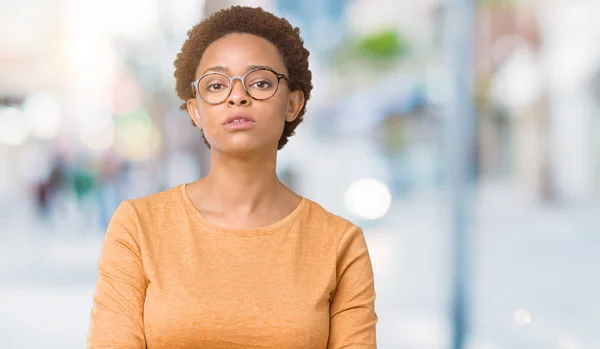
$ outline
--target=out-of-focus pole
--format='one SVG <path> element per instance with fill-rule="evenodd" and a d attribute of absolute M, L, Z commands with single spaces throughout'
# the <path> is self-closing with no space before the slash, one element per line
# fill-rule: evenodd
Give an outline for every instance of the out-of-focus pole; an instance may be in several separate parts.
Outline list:
<path fill-rule="evenodd" d="M 474 0 L 447 0 L 446 4 L 445 19 L 445 51 L 447 55 L 447 64 L 450 73 L 451 93 L 449 97 L 445 125 L 447 172 L 447 183 L 449 187 L 449 214 L 452 239 L 452 296 L 451 301 L 452 349 L 465 349 L 469 330 L 470 298 L 470 279 L 473 261 L 473 226 L 472 221 L 473 203 L 475 118 L 473 102 L 474 68 Z"/>

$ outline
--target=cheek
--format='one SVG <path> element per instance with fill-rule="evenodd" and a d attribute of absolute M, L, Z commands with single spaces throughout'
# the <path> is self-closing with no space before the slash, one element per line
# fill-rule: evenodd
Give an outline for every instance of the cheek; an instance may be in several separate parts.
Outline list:
<path fill-rule="evenodd" d="M 278 102 L 279 103 L 274 103 L 269 107 L 268 112 L 266 109 L 265 111 L 268 115 L 269 123 L 273 129 L 274 133 L 278 133 L 283 129 L 286 119 L 286 111 L 287 111 L 285 102 Z"/>
<path fill-rule="evenodd" d="M 279 98 L 273 101 L 271 113 L 275 117 L 282 119 L 282 123 L 285 119 L 288 107 L 288 102 L 287 98 Z"/>
<path fill-rule="evenodd" d="M 198 109 L 199 114 L 198 116 L 202 124 L 205 128 L 212 128 L 213 124 L 219 119 L 218 115 L 220 115 L 218 110 L 217 109 L 216 111 L 214 106 L 207 105 L 203 104 L 205 105 L 200 105 Z"/>
<path fill-rule="evenodd" d="M 199 106 L 198 109 L 199 114 L 198 117 L 202 131 L 207 140 L 211 141 L 214 139 L 214 135 L 219 131 L 217 127 L 217 121 L 215 121 L 219 118 L 215 116 L 216 112 L 209 107 L 211 106 Z"/>
<path fill-rule="evenodd" d="M 278 103 L 273 103 L 266 108 L 265 107 L 265 112 L 268 113 L 270 119 L 278 119 L 285 120 L 286 110 L 286 106 L 284 102 L 278 101 L 276 102 Z"/>

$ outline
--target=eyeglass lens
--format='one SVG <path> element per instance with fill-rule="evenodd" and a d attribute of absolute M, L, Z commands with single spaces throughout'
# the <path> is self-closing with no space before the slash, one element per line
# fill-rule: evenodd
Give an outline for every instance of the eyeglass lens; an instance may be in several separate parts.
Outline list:
<path fill-rule="evenodd" d="M 244 82 L 245 89 L 251 97 L 258 100 L 262 100 L 270 98 L 274 95 L 278 87 L 278 78 L 276 74 L 268 70 L 257 70 L 245 75 Z M 219 103 L 224 101 L 229 95 L 231 87 L 229 78 L 226 75 L 218 73 L 214 73 L 204 76 L 198 83 L 198 91 L 202 98 L 209 103 Z"/>

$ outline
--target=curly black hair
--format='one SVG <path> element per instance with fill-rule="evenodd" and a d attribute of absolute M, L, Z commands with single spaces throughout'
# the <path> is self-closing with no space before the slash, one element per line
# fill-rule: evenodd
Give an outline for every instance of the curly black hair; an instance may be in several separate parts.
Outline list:
<path fill-rule="evenodd" d="M 306 105 L 313 87 L 311 82 L 312 76 L 308 62 L 309 52 L 305 47 L 298 27 L 293 27 L 286 19 L 278 17 L 260 8 L 240 6 L 233 6 L 214 13 L 187 32 L 188 36 L 174 62 L 175 68 L 176 89 L 178 96 L 185 101 L 181 106 L 180 110 L 186 110 L 186 100 L 195 97 L 190 85 L 195 78 L 196 70 L 203 54 L 209 45 L 219 39 L 229 34 L 236 33 L 243 33 L 252 34 L 267 40 L 276 46 L 283 57 L 289 76 L 289 87 L 291 91 L 302 91 L 304 95 L 304 103 L 298 117 L 292 122 L 285 122 L 283 133 L 278 143 L 278 151 L 288 142 L 288 138 L 293 135 L 296 128 L 303 120 L 306 109 Z M 205 143 L 210 149 L 210 145 L 202 133 Z"/>

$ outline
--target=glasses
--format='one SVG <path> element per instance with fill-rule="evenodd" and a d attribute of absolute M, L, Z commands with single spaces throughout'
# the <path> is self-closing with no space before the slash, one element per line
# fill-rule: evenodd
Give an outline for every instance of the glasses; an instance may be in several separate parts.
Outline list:
<path fill-rule="evenodd" d="M 240 79 L 245 92 L 252 98 L 256 100 L 265 100 L 269 99 L 275 95 L 278 89 L 280 80 L 283 79 L 289 81 L 289 79 L 284 75 L 267 68 L 259 68 L 251 70 L 242 76 L 236 76 L 230 77 L 222 73 L 212 72 L 203 75 L 191 84 L 201 98 L 208 104 L 219 104 L 225 101 L 229 96 L 232 90 L 234 81 Z"/>

